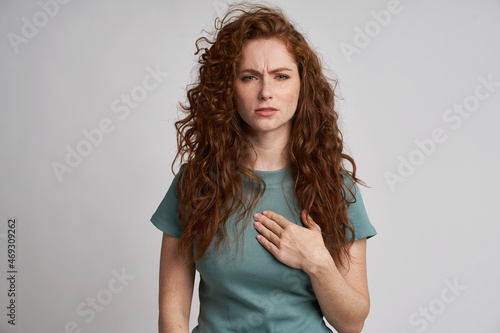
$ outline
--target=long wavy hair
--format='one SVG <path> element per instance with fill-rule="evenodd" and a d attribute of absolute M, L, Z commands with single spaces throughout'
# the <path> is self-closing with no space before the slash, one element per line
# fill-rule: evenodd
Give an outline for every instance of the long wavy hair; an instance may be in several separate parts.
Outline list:
<path fill-rule="evenodd" d="M 171 169 L 178 159 L 186 165 L 180 171 L 177 192 L 180 201 L 179 218 L 184 226 L 179 243 L 179 251 L 184 254 L 195 246 L 196 254 L 192 261 L 202 258 L 213 240 L 218 248 L 223 240 L 228 241 L 226 222 L 234 213 L 238 222 L 250 214 L 265 189 L 265 181 L 243 166 L 248 160 L 248 151 L 252 146 L 245 131 L 246 125 L 237 112 L 234 83 L 243 47 L 247 41 L 259 38 L 275 38 L 284 42 L 298 66 L 301 85 L 297 109 L 293 118 L 290 140 L 285 149 L 294 180 L 295 192 L 300 204 L 321 228 L 324 242 L 336 262 L 344 256 L 350 259 L 346 246 L 354 241 L 354 231 L 348 220 L 347 210 L 354 197 L 351 190 L 344 181 L 344 176 L 351 177 L 351 182 L 365 184 L 356 177 L 356 166 L 354 160 L 344 152 L 342 135 L 338 127 L 338 115 L 335 110 L 335 104 L 337 81 L 324 75 L 321 63 L 316 53 L 311 49 L 303 35 L 296 30 L 280 9 L 261 5 L 238 4 L 231 6 L 223 19 L 216 19 L 212 39 L 201 37 L 196 42 L 196 55 L 200 54 L 197 81 L 187 90 L 187 103 L 179 103 L 185 117 L 175 122 L 178 150 Z M 244 176 L 256 182 L 258 190 L 254 191 L 249 201 L 241 186 Z M 352 171 L 348 171 L 343 164 L 347 160 L 352 166 Z M 353 236 L 347 239 L 346 230 Z"/>

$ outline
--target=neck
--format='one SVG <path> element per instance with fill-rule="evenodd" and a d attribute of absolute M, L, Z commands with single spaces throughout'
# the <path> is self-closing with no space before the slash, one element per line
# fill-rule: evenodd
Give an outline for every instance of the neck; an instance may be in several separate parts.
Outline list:
<path fill-rule="evenodd" d="M 273 171 L 282 169 L 287 166 L 289 161 L 285 148 L 289 140 L 290 134 L 288 129 L 281 133 L 271 132 L 262 132 L 249 137 L 253 147 L 249 149 L 249 162 L 247 167 L 254 170 L 267 171 Z"/>

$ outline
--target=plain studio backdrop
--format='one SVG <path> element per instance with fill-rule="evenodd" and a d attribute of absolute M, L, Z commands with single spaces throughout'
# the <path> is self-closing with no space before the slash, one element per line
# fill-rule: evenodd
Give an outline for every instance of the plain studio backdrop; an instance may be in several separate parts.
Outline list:
<path fill-rule="evenodd" d="M 185 87 L 195 79 L 195 40 L 213 26 L 214 18 L 224 12 L 227 1 L 153 1 L 1 0 L 0 5 L 0 221 L 0 332 L 153 332 L 157 329 L 158 267 L 162 233 L 148 221 L 174 178 L 170 168 L 177 148 L 173 123 L 178 115 L 178 101 L 185 101 Z M 500 2 L 491 0 L 309 1 L 271 1 L 283 9 L 321 55 L 326 70 L 337 75 L 342 99 L 338 105 L 346 146 L 357 162 L 359 175 L 371 188 L 361 187 L 366 209 L 379 234 L 368 241 L 368 269 L 372 308 L 363 332 L 413 333 L 418 332 L 500 332 L 500 270 L 498 266 L 500 223 L 499 157 L 500 53 Z M 196 324 L 199 303 L 195 292 L 191 328 Z M 248 331 L 258 331 L 258 323 L 249 319 Z"/>

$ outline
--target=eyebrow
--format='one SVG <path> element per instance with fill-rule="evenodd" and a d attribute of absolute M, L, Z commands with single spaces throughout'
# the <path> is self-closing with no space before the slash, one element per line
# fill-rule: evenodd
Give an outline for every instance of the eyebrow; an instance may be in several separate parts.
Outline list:
<path fill-rule="evenodd" d="M 282 67 L 274 69 L 268 72 L 273 73 L 288 71 L 292 72 L 293 70 L 289 68 L 285 67 Z M 244 69 L 239 72 L 241 73 L 246 73 L 259 74 L 261 73 L 256 70 L 252 69 Z"/>

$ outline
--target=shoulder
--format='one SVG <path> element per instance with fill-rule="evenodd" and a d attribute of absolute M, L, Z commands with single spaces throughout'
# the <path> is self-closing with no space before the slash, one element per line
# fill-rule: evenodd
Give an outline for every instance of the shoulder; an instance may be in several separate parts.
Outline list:
<path fill-rule="evenodd" d="M 341 170 L 340 173 L 342 175 L 343 179 L 342 190 L 345 194 L 347 201 L 355 201 L 358 196 L 360 195 L 360 191 L 358 187 L 351 174 L 345 171 L 346 170 Z"/>
<path fill-rule="evenodd" d="M 372 224 L 368 216 L 360 190 L 351 175 L 345 171 L 341 171 L 344 181 L 346 199 L 349 207 L 347 213 L 349 222 L 355 230 L 355 241 L 364 238 L 370 238 L 377 234 L 376 230 Z M 346 230 L 349 239 L 350 235 L 350 231 Z"/>
<path fill-rule="evenodd" d="M 182 177 L 183 180 L 184 180 L 186 176 L 184 173 L 185 168 L 187 167 L 187 163 L 182 163 L 179 168 L 179 169 L 175 175 L 173 182 L 178 183 L 180 178 Z M 183 181 L 181 181 L 181 186 L 183 182 Z"/>

